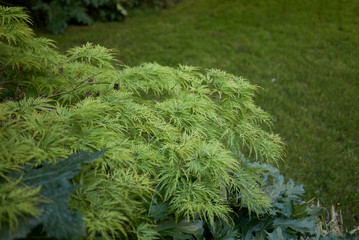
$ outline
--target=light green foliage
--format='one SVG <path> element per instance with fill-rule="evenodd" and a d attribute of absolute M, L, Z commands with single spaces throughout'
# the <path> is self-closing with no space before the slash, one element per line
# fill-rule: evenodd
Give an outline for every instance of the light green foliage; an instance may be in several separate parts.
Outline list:
<path fill-rule="evenodd" d="M 1 39 L 4 39 L 7 43 L 2 42 L 0 46 L 1 48 L 1 59 L 3 64 L 5 62 L 15 68 L 25 68 L 34 70 L 35 69 L 39 70 L 48 66 L 54 62 L 52 60 L 60 56 L 57 52 L 49 48 L 54 46 L 51 40 L 44 38 L 34 38 L 34 33 L 32 29 L 27 26 L 32 23 L 29 17 L 22 8 L 11 8 L 0 6 L 0 23 L 1 21 L 0 35 Z"/>
<path fill-rule="evenodd" d="M 40 187 L 36 188 L 33 188 L 26 186 L 19 185 L 21 178 L 16 181 L 8 182 L 2 182 L 0 185 L 0 197 L 1 195 L 0 204 L 0 216 L 1 222 L 0 229 L 4 227 L 4 223 L 12 231 L 16 230 L 19 226 L 19 222 L 18 218 L 20 218 L 24 215 L 27 215 L 36 217 L 40 214 L 40 210 L 37 205 L 43 201 L 39 195 Z"/>
<path fill-rule="evenodd" d="M 0 104 L 1 114 L 1 135 L 0 174 L 4 175 L 13 168 L 20 168 L 29 163 L 40 165 L 45 162 L 61 164 L 60 159 L 82 150 L 98 151 L 106 149 L 104 156 L 84 169 L 73 181 L 83 186 L 73 193 L 69 202 L 70 208 L 83 212 L 89 238 L 94 239 L 99 235 L 105 239 L 122 238 L 120 237 L 147 239 L 155 238 L 159 231 L 153 226 L 159 222 L 149 216 L 150 206 L 164 203 L 168 208 L 167 217 L 172 221 L 188 226 L 203 221 L 214 227 L 216 218 L 231 223 L 232 203 L 260 215 L 270 208 L 270 199 L 261 188 L 259 174 L 245 164 L 239 156 L 243 154 L 268 163 L 275 163 L 281 159 L 283 152 L 281 139 L 270 131 L 270 116 L 254 104 L 255 87 L 242 78 L 217 70 L 201 70 L 183 65 L 178 68 L 163 67 L 157 64 L 145 64 L 132 68 L 128 67 L 118 70 L 112 65 L 114 58 L 110 50 L 90 44 L 69 50 L 67 55 L 58 54 L 46 41 L 27 40 L 30 46 L 21 45 L 24 35 L 13 33 L 19 39 L 14 43 L 7 39 L 9 33 L 4 30 L 1 36 L 3 48 L 13 48 L 19 53 L 29 53 L 37 64 L 27 64 L 33 59 L 23 58 L 24 62 L 12 60 L 10 52 L 4 55 L 3 70 L 8 76 L 4 79 L 13 87 L 3 94 L 3 100 Z M 0 8 L 4 20 L 8 8 Z M 17 17 L 12 17 L 9 26 Z"/>
<path fill-rule="evenodd" d="M 159 235 L 159 233 L 153 228 L 155 227 L 147 223 L 143 223 L 139 225 L 138 224 L 136 231 L 136 236 L 138 240 L 145 240 L 158 239 Z"/>
<path fill-rule="evenodd" d="M 87 62 L 93 65 L 97 66 L 101 68 L 106 68 L 113 69 L 113 62 L 114 60 L 112 52 L 105 48 L 101 46 L 97 45 L 98 46 L 93 46 L 93 44 L 89 43 L 87 43 L 87 44 L 81 47 L 75 47 L 67 51 L 69 57 L 68 60 L 71 61 L 80 60 L 84 62 Z"/>

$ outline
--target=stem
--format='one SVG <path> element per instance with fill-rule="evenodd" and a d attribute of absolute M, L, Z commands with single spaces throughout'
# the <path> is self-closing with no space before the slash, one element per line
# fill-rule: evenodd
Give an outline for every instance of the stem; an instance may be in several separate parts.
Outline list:
<path fill-rule="evenodd" d="M 101 74 L 103 72 L 100 72 L 98 73 L 86 78 L 86 79 L 79 82 L 74 81 L 71 85 L 65 87 L 58 91 L 56 91 L 52 94 L 48 96 L 49 98 L 72 92 L 77 90 L 83 87 L 88 85 L 101 84 L 110 84 L 112 83 L 104 82 L 92 82 L 94 81 L 93 78 Z M 68 90 L 66 92 L 66 89 L 70 89 Z M 83 84 L 86 83 L 88 84 Z"/>
<path fill-rule="evenodd" d="M 83 87 L 88 85 L 103 84 L 113 84 L 109 82 L 98 82 L 88 83 L 84 85 L 80 86 L 86 81 L 83 81 L 74 88 L 64 92 L 59 92 L 52 94 L 48 96 L 47 97 L 49 98 L 72 92 L 73 92 Z"/>

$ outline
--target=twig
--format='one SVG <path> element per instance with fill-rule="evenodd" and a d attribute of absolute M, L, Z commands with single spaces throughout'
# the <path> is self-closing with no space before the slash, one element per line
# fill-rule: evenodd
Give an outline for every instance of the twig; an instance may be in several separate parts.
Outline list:
<path fill-rule="evenodd" d="M 33 108 L 36 110 L 42 110 L 55 111 L 55 109 L 46 107 L 42 107 L 44 108 Z"/>
<path fill-rule="evenodd" d="M 77 90 L 81 88 L 89 85 L 102 84 L 113 84 L 109 82 L 94 82 L 88 83 L 84 85 L 81 86 L 81 84 L 85 83 L 87 81 L 83 81 L 74 88 L 64 92 L 59 92 L 52 94 L 48 96 L 45 96 L 49 98 L 65 94 L 76 91 Z"/>
<path fill-rule="evenodd" d="M 86 79 L 79 82 L 75 81 L 73 81 L 70 85 L 66 86 L 65 86 L 61 89 L 54 92 L 50 97 L 53 95 L 55 96 L 63 94 L 61 93 L 68 88 L 73 89 L 78 89 L 80 85 L 86 82 L 94 81 L 93 78 L 103 73 L 101 72 L 98 73 L 86 78 Z M 84 74 L 82 73 L 78 73 L 76 76 L 77 79 L 82 78 L 80 77 Z"/>
<path fill-rule="evenodd" d="M 94 82 L 94 77 L 98 76 L 99 75 L 103 73 L 101 72 L 100 72 L 98 73 L 86 78 L 86 79 L 79 82 L 74 81 L 70 86 L 66 86 L 60 90 L 58 91 L 56 91 L 52 94 L 47 96 L 45 96 L 49 98 L 54 97 L 72 92 L 77 90 L 85 86 L 99 84 L 113 84 L 109 82 Z M 70 88 L 69 90 L 65 91 L 62 90 L 67 90 L 65 89 Z"/>

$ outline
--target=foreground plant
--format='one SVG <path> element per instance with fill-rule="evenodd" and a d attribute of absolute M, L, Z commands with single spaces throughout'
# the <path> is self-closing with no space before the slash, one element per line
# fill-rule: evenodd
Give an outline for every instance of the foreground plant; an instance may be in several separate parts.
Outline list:
<path fill-rule="evenodd" d="M 2 197 L 1 205 L 9 208 L 2 208 L 1 215 L 4 224 L 0 230 L 1 239 L 25 238 L 32 230 L 40 225 L 46 229 L 47 236 L 60 239 L 74 239 L 82 237 L 86 235 L 85 223 L 81 220 L 83 216 L 81 212 L 72 211 L 68 207 L 68 201 L 71 194 L 77 187 L 71 184 L 68 180 L 70 180 L 81 171 L 80 163 L 90 163 L 96 160 L 103 155 L 103 151 L 92 154 L 86 152 L 82 152 L 72 155 L 68 158 L 53 165 L 45 163 L 35 168 L 27 167 L 22 171 L 14 172 L 8 176 L 10 182 L 14 179 L 20 179 L 11 183 L 4 183 L 0 185 Z M 31 213 L 24 217 L 22 210 Z M 36 206 L 36 203 L 42 202 Z M 32 202 L 28 202 L 31 198 Z"/>
<path fill-rule="evenodd" d="M 84 214 L 82 218 L 87 230 L 65 238 L 85 237 L 91 239 L 99 238 L 107 239 L 124 238 L 151 239 L 172 237 L 185 239 L 211 237 L 218 223 L 230 225 L 234 223 L 237 215 L 244 213 L 253 217 L 271 213 L 277 207 L 271 196 L 261 185 L 266 169 L 262 166 L 250 164 L 243 160 L 242 155 L 267 163 L 277 163 L 283 156 L 283 145 L 279 137 L 270 131 L 270 116 L 253 103 L 257 88 L 242 78 L 217 70 L 201 70 L 183 65 L 176 69 L 153 64 L 145 64 L 132 68 L 124 66 L 118 70 L 111 50 L 90 44 L 72 49 L 63 55 L 55 51 L 50 40 L 35 37 L 27 24 L 31 21 L 21 8 L 0 7 L 1 18 L 0 41 L 1 78 L 2 82 L 0 110 L 1 129 L 0 136 L 0 174 L 6 197 L 12 196 L 13 201 L 4 201 L 0 207 L 0 211 L 5 217 L 0 220 L 1 231 L 16 238 L 18 230 L 18 222 L 30 217 L 42 216 L 38 206 L 48 199 L 40 190 L 25 182 L 20 186 L 21 175 L 14 175 L 14 171 L 23 171 L 25 165 L 40 166 L 47 164 L 61 166 L 69 155 L 84 150 L 93 152 L 105 150 L 103 157 L 88 165 L 73 180 L 73 184 L 81 186 L 71 196 L 68 203 L 70 209 Z M 47 230 L 46 221 L 41 220 L 46 230 L 39 233 L 52 237 L 64 237 Z M 28 197 L 20 197 L 19 190 Z"/>

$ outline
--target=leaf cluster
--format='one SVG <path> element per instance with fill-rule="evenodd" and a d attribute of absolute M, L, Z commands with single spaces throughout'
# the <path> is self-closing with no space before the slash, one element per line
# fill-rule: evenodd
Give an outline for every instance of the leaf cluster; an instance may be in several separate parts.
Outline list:
<path fill-rule="evenodd" d="M 339 233 L 334 231 L 327 233 L 323 232 L 321 225 L 324 223 L 320 219 L 325 211 L 325 209 L 319 206 L 315 206 L 301 200 L 301 196 L 305 193 L 302 185 L 295 185 L 292 179 L 287 182 L 284 181 L 284 177 L 280 174 L 278 169 L 267 164 L 262 163 L 252 162 L 242 158 L 242 160 L 248 169 L 259 170 L 262 172 L 262 188 L 271 199 L 271 208 L 269 212 L 264 212 L 257 217 L 252 218 L 246 208 L 239 208 L 232 204 L 233 212 L 231 217 L 234 222 L 228 223 L 220 219 L 216 220 L 214 226 L 204 224 L 196 233 L 203 237 L 196 239 L 246 239 L 281 240 L 302 239 L 319 240 L 352 239 L 359 239 L 354 233 Z"/>

